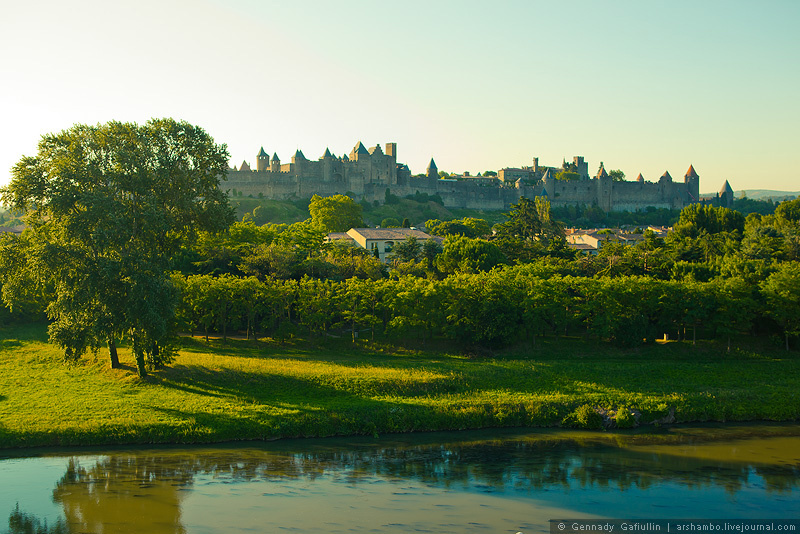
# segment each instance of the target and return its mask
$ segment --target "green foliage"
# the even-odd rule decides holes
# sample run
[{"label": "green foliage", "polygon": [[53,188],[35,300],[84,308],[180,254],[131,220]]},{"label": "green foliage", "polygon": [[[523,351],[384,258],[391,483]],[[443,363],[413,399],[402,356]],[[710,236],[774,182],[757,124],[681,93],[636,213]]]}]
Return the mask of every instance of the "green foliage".
[{"label": "green foliage", "polygon": [[612,178],[612,181],[619,181],[617,182],[625,181],[625,174],[622,170],[616,169],[618,170],[612,170],[608,171],[608,175]]},{"label": "green foliage", "polygon": [[637,423],[636,418],[634,414],[630,408],[626,407],[622,407],[616,410],[615,419],[614,419],[616,427],[620,429],[627,429],[635,427]]},{"label": "green foliage", "polygon": [[775,209],[775,213],[776,221],[780,223],[797,225],[800,224],[800,199],[796,199],[791,201],[785,201],[779,204]]},{"label": "green foliage", "polygon": [[[46,343],[41,325],[0,329],[0,372],[6,384],[0,421],[0,447],[181,443],[417,431],[506,426],[558,426],[564,419],[596,428],[595,409],[612,410],[616,405],[642,414],[639,424],[647,424],[673,410],[678,422],[736,420],[796,420],[800,411],[798,396],[800,361],[795,354],[759,344],[726,354],[724,347],[711,342],[694,347],[681,343],[656,344],[632,350],[621,350],[586,339],[543,337],[534,349],[497,349],[485,358],[469,359],[451,350],[410,350],[388,345],[382,336],[372,343],[366,330],[382,324],[383,289],[409,287],[407,282],[384,281],[374,287],[376,294],[356,284],[346,292],[341,308],[361,310],[356,326],[346,323],[343,338],[316,335],[312,341],[289,336],[290,327],[269,326],[275,337],[256,341],[182,338],[174,364],[142,381],[127,366],[135,362],[129,345],[120,346],[120,358],[125,367],[111,372],[96,372],[103,365],[90,357],[72,366],[61,365],[58,349]],[[409,306],[418,298],[439,304],[445,301],[414,290],[401,300]],[[280,294],[262,296],[277,315],[283,307]],[[402,342],[411,342],[418,333],[414,328],[404,331]],[[407,311],[404,316],[421,322],[419,332],[425,328],[423,314],[416,318]],[[352,342],[351,331],[361,334]],[[622,411],[617,409],[618,427]]]},{"label": "green foliage", "polygon": [[314,194],[309,204],[309,210],[311,217],[311,225],[325,233],[336,232],[345,232],[349,229],[363,227],[362,212],[362,206],[346,195],[336,195],[328,197],[322,197]]},{"label": "green foliage", "polygon": [[4,276],[4,298],[9,303],[27,297],[7,289],[19,287],[14,281],[35,279],[34,287],[52,286],[54,295],[47,308],[52,340],[62,347],[67,358],[73,359],[122,335],[130,337],[140,374],[169,361],[169,341],[175,298],[167,270],[172,259],[184,243],[192,243],[200,230],[221,231],[233,221],[233,213],[218,182],[226,176],[228,155],[225,147],[218,145],[200,128],[170,119],[151,120],[144,126],[116,122],[95,126],[76,125],[62,133],[42,136],[36,157],[23,157],[14,168],[11,184],[2,191],[2,200],[15,209],[25,212],[29,226],[26,238],[18,242],[19,259]]},{"label": "green foliage", "polygon": [[458,221],[447,221],[443,222],[440,222],[430,230],[430,234],[442,237],[455,236],[461,236],[471,238],[477,237],[473,229],[462,222]]},{"label": "green foliage", "polygon": [[763,215],[768,215],[774,213],[776,205],[771,199],[761,200],[744,197],[742,198],[735,198],[733,202],[733,209],[741,213],[746,216],[752,213]]},{"label": "green foliage", "polygon": [[577,181],[581,180],[581,175],[578,173],[565,170],[557,172],[555,176],[556,180],[565,181]]},{"label": "green foliage", "polygon": [[575,409],[562,420],[562,425],[567,427],[587,429],[598,430],[603,428],[603,417],[597,412],[595,408],[587,404],[584,404]]},{"label": "green foliage", "polygon": [[728,208],[699,204],[691,204],[681,211],[680,218],[674,229],[675,236],[696,238],[700,233],[715,234],[722,232],[731,232],[738,231],[740,235],[745,231],[745,219],[742,214]]},{"label": "green foliage", "polygon": [[443,199],[437,194],[431,195],[427,193],[421,193],[417,191],[412,195],[407,195],[405,198],[413,201],[419,203],[423,203],[433,202],[442,206],[444,205]]},{"label": "green foliage", "polygon": [[489,270],[507,261],[503,253],[497,245],[491,242],[479,239],[471,239],[461,236],[451,236],[445,240],[442,253],[436,259],[436,265],[441,272],[448,274],[457,273],[472,273]]},{"label": "green foliage", "polygon": [[789,350],[789,336],[800,336],[800,262],[784,263],[774,273],[769,276],[762,286],[767,305],[766,313],[780,325],[785,335],[786,350]]},{"label": "green foliage", "polygon": [[415,236],[408,236],[406,239],[398,243],[396,243],[392,251],[392,256],[398,260],[403,262],[416,261],[419,257],[422,251],[422,245],[420,244]]},{"label": "green foliage", "polygon": [[387,218],[382,220],[380,226],[383,228],[399,228],[401,223],[398,219],[394,218]]}]

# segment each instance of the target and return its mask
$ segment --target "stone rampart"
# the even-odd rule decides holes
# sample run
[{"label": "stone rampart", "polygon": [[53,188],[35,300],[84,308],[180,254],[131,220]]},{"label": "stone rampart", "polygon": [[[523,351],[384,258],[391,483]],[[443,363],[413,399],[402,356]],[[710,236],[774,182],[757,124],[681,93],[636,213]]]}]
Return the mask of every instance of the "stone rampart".
[{"label": "stone rampart", "polygon": [[[384,202],[386,190],[400,197],[422,193],[441,196],[445,207],[496,210],[508,209],[522,197],[546,196],[554,207],[574,205],[597,206],[607,211],[644,210],[650,207],[679,209],[699,200],[699,178],[691,166],[683,182],[673,182],[667,172],[658,182],[632,181],[613,182],[601,167],[596,178],[587,178],[587,163],[578,155],[573,160],[573,165],[584,179],[572,181],[554,180],[555,168],[540,166],[536,157],[533,167],[502,169],[497,180],[466,176],[459,179],[438,179],[434,176],[413,177],[406,165],[397,163],[397,144],[387,144],[386,154],[377,146],[368,150],[359,142],[349,156],[335,157],[328,151],[317,161],[308,160],[298,151],[289,164],[281,164],[274,155],[271,170],[251,171],[245,161],[241,170],[229,170],[227,182],[220,184],[224,189],[247,195],[279,200],[350,193],[359,200]],[[261,153],[260,167],[266,169],[266,161]]]}]

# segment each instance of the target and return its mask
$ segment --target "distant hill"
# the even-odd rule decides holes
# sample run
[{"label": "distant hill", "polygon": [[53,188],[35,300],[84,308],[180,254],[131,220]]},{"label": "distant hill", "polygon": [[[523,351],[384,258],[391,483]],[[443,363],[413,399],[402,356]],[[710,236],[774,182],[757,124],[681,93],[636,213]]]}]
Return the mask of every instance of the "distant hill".
[{"label": "distant hill", "polygon": [[747,190],[735,191],[735,197],[739,197],[743,192],[749,198],[757,200],[766,200],[770,198],[774,200],[791,200],[800,197],[800,191],[793,191],[795,192],[770,190],[756,189],[758,190]]}]

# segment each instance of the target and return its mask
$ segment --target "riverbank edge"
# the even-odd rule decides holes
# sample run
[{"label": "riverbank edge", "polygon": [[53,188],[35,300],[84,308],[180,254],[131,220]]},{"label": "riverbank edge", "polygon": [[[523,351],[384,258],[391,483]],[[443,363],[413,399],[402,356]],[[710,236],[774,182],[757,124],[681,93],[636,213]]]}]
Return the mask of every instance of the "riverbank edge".
[{"label": "riverbank edge", "polygon": [[65,366],[58,350],[47,342],[42,327],[33,327],[2,342],[8,357],[0,360],[3,383],[0,399],[0,450],[39,447],[80,447],[173,444],[177,445],[454,431],[500,428],[569,428],[603,430],[659,427],[682,424],[772,421],[792,423],[800,420],[800,356],[764,347],[741,348],[729,353],[714,341],[696,347],[678,343],[626,351],[577,339],[540,339],[534,354],[528,350],[478,358],[426,350],[410,350],[386,345],[355,346],[343,343],[321,346],[300,342],[293,346],[255,342],[182,339],[181,356],[172,366],[143,379],[136,377],[129,353],[121,348],[122,369],[110,369],[102,354]]},{"label": "riverbank edge", "polygon": [[[782,425],[800,424],[800,416],[780,420],[763,418],[734,420],[696,419],[679,419],[666,423],[654,421],[627,428],[610,427],[598,428],[588,428],[577,425],[567,426],[562,424],[542,425],[492,425],[473,427],[446,425],[440,427],[422,428],[404,431],[384,430],[372,422],[367,423],[369,430],[329,434],[306,432],[277,435],[243,435],[236,437],[229,436],[216,438],[209,436],[192,439],[180,425],[173,425],[174,435],[164,440],[164,427],[143,427],[134,435],[129,435],[130,439],[98,439],[98,434],[90,433],[59,434],[47,432],[10,434],[0,431],[0,454],[41,449],[60,450],[85,449],[103,447],[190,446],[232,444],[260,443],[301,439],[369,438],[378,439],[386,437],[441,433],[459,434],[477,431],[523,432],[527,431],[538,432],[552,430],[569,430],[587,432],[594,436],[610,438],[660,434],[671,430],[711,426],[732,430],[743,425],[767,425],[780,429]],[[776,435],[798,435],[794,431],[788,434],[777,431]],[[147,439],[151,434],[158,434],[160,439]]]}]

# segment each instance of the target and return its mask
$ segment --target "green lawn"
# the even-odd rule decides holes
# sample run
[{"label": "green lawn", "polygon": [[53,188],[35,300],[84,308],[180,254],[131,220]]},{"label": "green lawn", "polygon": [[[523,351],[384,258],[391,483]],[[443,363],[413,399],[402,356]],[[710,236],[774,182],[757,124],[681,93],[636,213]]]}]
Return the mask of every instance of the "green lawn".
[{"label": "green lawn", "polygon": [[678,422],[800,419],[800,355],[770,346],[726,352],[723,345],[668,343],[627,350],[577,339],[539,338],[536,348],[516,348],[485,358],[469,359],[455,352],[410,350],[383,345],[353,345],[342,340],[330,340],[322,347],[306,341],[283,345],[267,342],[183,340],[179,357],[170,367],[156,372],[144,380],[137,378],[131,356],[123,346],[120,356],[126,368],[111,371],[104,352],[71,365],[63,364],[58,349],[48,344],[43,325],[0,328],[0,447],[176,442],[180,443],[456,429],[504,426],[556,426],[566,420],[580,423],[581,405],[596,408],[631,408],[641,412],[641,424],[661,419],[672,409]]}]

